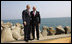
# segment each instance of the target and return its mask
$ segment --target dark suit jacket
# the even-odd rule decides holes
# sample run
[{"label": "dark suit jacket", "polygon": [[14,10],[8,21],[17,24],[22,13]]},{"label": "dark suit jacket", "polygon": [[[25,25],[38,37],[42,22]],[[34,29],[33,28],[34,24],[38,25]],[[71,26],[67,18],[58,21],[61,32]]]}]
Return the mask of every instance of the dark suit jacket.
[{"label": "dark suit jacket", "polygon": [[32,24],[36,24],[40,23],[41,19],[40,16],[40,14],[37,10],[36,13],[35,17],[32,10],[30,14],[31,14],[32,22]]},{"label": "dark suit jacket", "polygon": [[30,16],[27,10],[23,10],[22,14],[23,24],[25,20],[28,26],[29,23],[30,25]]}]

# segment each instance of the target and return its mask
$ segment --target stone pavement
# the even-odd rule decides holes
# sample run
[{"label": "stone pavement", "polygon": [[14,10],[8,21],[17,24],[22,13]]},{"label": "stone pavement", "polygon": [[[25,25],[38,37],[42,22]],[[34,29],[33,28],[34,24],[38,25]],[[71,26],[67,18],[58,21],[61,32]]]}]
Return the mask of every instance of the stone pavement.
[{"label": "stone pavement", "polygon": [[10,43],[33,43],[41,41],[45,41],[58,39],[60,38],[64,38],[69,37],[67,38],[71,37],[71,34],[60,34],[62,35],[58,35],[46,36],[42,38],[41,38],[38,40],[34,39],[36,40],[30,40],[27,42],[26,42],[22,40],[11,42],[7,42]]}]

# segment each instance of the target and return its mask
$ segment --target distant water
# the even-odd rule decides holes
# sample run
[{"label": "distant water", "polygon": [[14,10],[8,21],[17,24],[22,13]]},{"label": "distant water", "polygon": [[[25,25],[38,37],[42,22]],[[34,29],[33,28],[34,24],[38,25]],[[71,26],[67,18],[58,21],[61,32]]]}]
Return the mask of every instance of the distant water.
[{"label": "distant water", "polygon": [[[71,17],[63,17],[61,18],[41,18],[40,30],[42,31],[42,26],[55,27],[59,25],[62,25],[63,27],[66,26],[70,26],[71,28]],[[17,22],[22,24],[22,19],[18,19],[16,20],[2,20],[5,22],[3,23],[10,22],[14,24],[17,23]]]}]

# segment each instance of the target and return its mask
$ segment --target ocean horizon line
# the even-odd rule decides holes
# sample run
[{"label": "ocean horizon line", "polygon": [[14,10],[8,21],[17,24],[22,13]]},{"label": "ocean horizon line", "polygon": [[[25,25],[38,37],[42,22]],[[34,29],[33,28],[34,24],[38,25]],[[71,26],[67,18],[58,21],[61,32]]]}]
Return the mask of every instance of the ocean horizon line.
[{"label": "ocean horizon line", "polygon": [[[48,17],[51,18],[72,18],[70,17]],[[3,20],[22,20],[20,19],[0,19]],[[46,18],[42,18],[40,19],[44,19]]]}]

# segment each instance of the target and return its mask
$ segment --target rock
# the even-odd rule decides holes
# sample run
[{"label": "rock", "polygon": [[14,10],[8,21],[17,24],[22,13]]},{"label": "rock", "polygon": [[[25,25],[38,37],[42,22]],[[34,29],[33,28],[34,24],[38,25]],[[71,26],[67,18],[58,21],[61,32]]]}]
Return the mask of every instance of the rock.
[{"label": "rock", "polygon": [[15,24],[17,27],[24,28],[22,24],[18,23]]},{"label": "rock", "polygon": [[60,25],[56,27],[56,34],[64,34],[65,32],[65,31],[62,26],[61,27]]},{"label": "rock", "polygon": [[20,40],[24,40],[24,35],[23,37],[22,35]]},{"label": "rock", "polygon": [[3,24],[2,27],[5,28],[10,28],[9,25],[5,24]]},{"label": "rock", "polygon": [[4,25],[4,22],[2,20],[1,22],[1,27],[5,26]]},{"label": "rock", "polygon": [[48,34],[49,35],[55,35],[56,31],[52,28],[54,27],[49,27]]},{"label": "rock", "polygon": [[1,25],[1,33],[3,29],[3,28]]},{"label": "rock", "polygon": [[65,32],[65,34],[67,34],[71,33],[71,30],[69,26],[65,26],[64,28]]},{"label": "rock", "polygon": [[47,29],[48,31],[48,27],[47,26],[43,26],[43,28],[42,32],[41,32],[43,36],[47,36],[48,34]]},{"label": "rock", "polygon": [[22,23],[21,25],[21,29],[24,29],[24,27]]},{"label": "rock", "polygon": [[11,28],[12,30],[17,26],[12,26]]},{"label": "rock", "polygon": [[[24,28],[23,28],[17,27],[19,28],[20,28],[20,34],[23,35],[24,35]],[[16,29],[14,28],[18,26],[13,26],[11,27],[12,31],[14,29]]]},{"label": "rock", "polygon": [[1,21],[1,25],[5,24],[3,23],[5,22]]},{"label": "rock", "polygon": [[12,35],[12,32],[10,28],[4,28],[4,29],[1,33],[1,43],[9,42],[14,41],[15,41],[15,40]]},{"label": "rock", "polygon": [[43,37],[40,30],[39,28],[39,37]]},{"label": "rock", "polygon": [[3,27],[1,27],[1,32],[3,29]]},{"label": "rock", "polygon": [[20,31],[20,35],[23,36],[24,36],[24,29],[21,29]]},{"label": "rock", "polygon": [[1,25],[3,28],[7,28],[5,27],[10,28],[12,27],[12,23],[8,22],[6,23],[2,23]]},{"label": "rock", "polygon": [[18,26],[12,28],[12,33],[13,37],[17,40],[22,40],[22,37],[20,31],[21,31],[20,27],[16,27]]},{"label": "rock", "polygon": [[21,38],[20,32],[20,28],[18,27],[16,27],[12,29],[12,34],[15,39],[20,40]]},{"label": "rock", "polygon": [[47,26],[43,26],[43,30],[47,30],[49,28]]},{"label": "rock", "polygon": [[13,24],[9,22],[7,22],[6,25],[8,25],[11,29],[11,27]]}]

